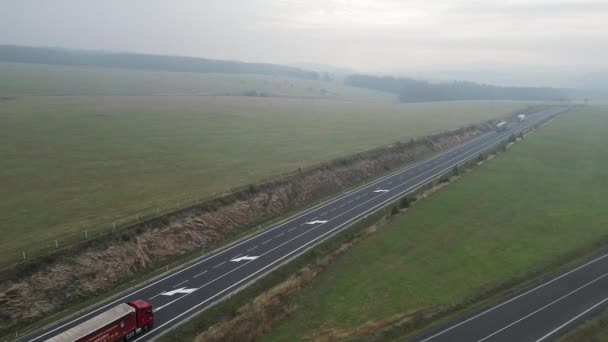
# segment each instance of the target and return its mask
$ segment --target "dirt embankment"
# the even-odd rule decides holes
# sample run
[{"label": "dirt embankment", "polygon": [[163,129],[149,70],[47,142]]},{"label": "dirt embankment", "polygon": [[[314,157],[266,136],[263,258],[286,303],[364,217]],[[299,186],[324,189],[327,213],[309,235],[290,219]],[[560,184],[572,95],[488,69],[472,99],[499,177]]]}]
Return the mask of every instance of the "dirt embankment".
[{"label": "dirt embankment", "polygon": [[150,270],[162,260],[187,253],[201,247],[203,241],[216,242],[232,237],[247,228],[308,204],[315,200],[384,173],[393,168],[429,155],[434,152],[454,146],[492,129],[494,123],[486,122],[412,141],[361,153],[293,174],[282,179],[255,186],[212,202],[186,209],[164,218],[144,223],[132,229],[129,235],[113,236],[69,250],[44,263],[38,264],[24,275],[0,282],[0,329],[12,326],[18,322],[28,321],[57,310],[71,303],[112,288],[128,277]]}]

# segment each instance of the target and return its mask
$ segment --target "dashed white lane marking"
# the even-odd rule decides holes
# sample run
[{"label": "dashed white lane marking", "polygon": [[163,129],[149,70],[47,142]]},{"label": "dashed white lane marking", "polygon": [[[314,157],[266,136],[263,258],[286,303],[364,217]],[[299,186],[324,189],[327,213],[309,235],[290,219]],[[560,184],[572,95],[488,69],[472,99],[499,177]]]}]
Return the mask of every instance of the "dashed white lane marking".
[{"label": "dashed white lane marking", "polygon": [[150,300],[151,300],[161,295],[162,293],[163,292],[159,293],[158,294],[153,296],[147,299]]},{"label": "dashed white lane marking", "polygon": [[260,257],[258,256],[244,256],[230,260],[232,262],[239,262],[245,260],[254,260]]},{"label": "dashed white lane marking", "polygon": [[193,278],[196,278],[208,272],[207,270],[204,271],[194,276]]},{"label": "dashed white lane marking", "polygon": [[295,227],[288,230],[288,232],[290,232],[294,230],[295,229],[297,228]]},{"label": "dashed white lane marking", "polygon": [[317,224],[323,224],[329,221],[325,220],[313,220],[315,221],[306,222],[306,224],[312,225]]},{"label": "dashed white lane marking", "polygon": [[329,212],[332,212],[336,210],[336,208],[332,208],[334,209],[329,210]]},{"label": "dashed white lane marking", "polygon": [[251,251],[257,248],[259,246],[255,246],[247,250],[247,252]]},{"label": "dashed white lane marking", "polygon": [[269,239],[267,240],[263,242],[262,241],[262,245],[269,243],[269,242],[273,240],[271,239]]},{"label": "dashed white lane marking", "polygon": [[212,268],[216,268],[226,263],[226,261],[223,262],[212,267]]},{"label": "dashed white lane marking", "polygon": [[184,281],[180,283],[173,286],[172,288],[176,288],[176,287],[185,283],[189,281],[187,280],[185,281]]},{"label": "dashed white lane marking", "polygon": [[351,200],[346,203],[349,204],[353,202],[353,200]]},{"label": "dashed white lane marking", "polygon": [[283,233],[281,233],[275,236],[275,238],[277,238],[285,234]]},{"label": "dashed white lane marking", "polygon": [[377,193],[384,193],[389,191],[390,190],[383,189],[379,189],[372,192]]}]

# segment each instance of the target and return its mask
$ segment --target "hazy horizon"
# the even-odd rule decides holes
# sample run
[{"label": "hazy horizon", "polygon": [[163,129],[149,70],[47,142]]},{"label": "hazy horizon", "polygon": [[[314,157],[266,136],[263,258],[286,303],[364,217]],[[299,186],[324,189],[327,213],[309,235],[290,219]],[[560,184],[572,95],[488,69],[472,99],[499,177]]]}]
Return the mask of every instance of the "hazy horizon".
[{"label": "hazy horizon", "polygon": [[504,84],[573,86],[587,73],[608,71],[608,48],[604,43],[608,38],[608,31],[603,29],[602,19],[608,14],[608,3],[601,1],[485,1],[472,4],[466,1],[327,0],[297,1],[232,0],[221,2],[182,1],[178,7],[165,0],[132,1],[127,3],[115,0],[101,2],[66,0],[9,1],[0,15],[0,44],[8,44],[187,56],[292,65],[305,64],[327,65],[361,72],[403,74],[432,78],[450,79],[462,74],[472,80]]}]

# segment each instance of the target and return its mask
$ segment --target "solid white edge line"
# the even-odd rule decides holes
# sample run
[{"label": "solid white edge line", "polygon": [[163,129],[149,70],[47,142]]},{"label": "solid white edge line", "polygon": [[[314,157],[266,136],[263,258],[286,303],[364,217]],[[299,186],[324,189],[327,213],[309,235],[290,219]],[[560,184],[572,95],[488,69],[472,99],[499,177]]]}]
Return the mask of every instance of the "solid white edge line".
[{"label": "solid white edge line", "polygon": [[481,342],[486,340],[505,330],[518,323],[530,317],[552,305],[562,300],[596,282],[602,279],[608,275],[608,273],[606,273],[601,276],[596,278],[589,282],[573,290],[562,296],[539,308],[517,320],[492,333],[477,341],[477,342]]},{"label": "solid white edge line", "polygon": [[608,297],[607,297],[581,313],[566,322],[537,340],[534,342],[539,342],[544,340],[572,322],[586,314],[599,306],[608,301]]}]

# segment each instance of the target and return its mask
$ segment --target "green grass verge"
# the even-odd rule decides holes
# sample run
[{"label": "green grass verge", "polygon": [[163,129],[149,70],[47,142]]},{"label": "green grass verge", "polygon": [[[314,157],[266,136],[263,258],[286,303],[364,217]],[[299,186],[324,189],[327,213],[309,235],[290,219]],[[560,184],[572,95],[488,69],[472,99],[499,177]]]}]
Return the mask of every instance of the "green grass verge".
[{"label": "green grass verge", "polygon": [[[28,91],[25,86],[0,80],[2,93],[18,92],[16,99],[0,100],[0,157],[2,161],[0,184],[3,194],[0,200],[0,234],[12,238],[0,240],[0,267],[19,261],[24,249],[28,258],[55,246],[55,240],[61,246],[84,238],[86,230],[89,238],[111,230],[113,222],[120,226],[146,215],[169,211],[187,202],[207,198],[236,186],[260,181],[282,173],[407,138],[458,127],[498,116],[525,106],[523,102],[458,102],[403,105],[370,101],[288,98],[260,98],[213,96],[184,96],[171,93],[165,96],[134,95],[128,96],[98,95],[112,85],[121,86],[121,78],[106,70],[77,69],[86,75],[64,76],[75,70],[52,71],[58,88],[64,87],[69,95],[79,88],[61,77],[82,81],[83,92],[93,96],[26,96],[21,94],[49,94],[53,88]],[[129,74],[130,82],[140,82],[144,88],[151,82],[145,71]],[[44,81],[45,70],[39,70],[23,79]],[[178,79],[161,85],[183,93]],[[197,78],[195,83],[212,81]]]},{"label": "green grass verge", "polygon": [[324,323],[335,329],[351,329],[367,322],[414,310],[456,305],[476,295],[480,290],[498,286],[582,249],[607,236],[608,209],[605,205],[608,183],[601,181],[608,176],[608,147],[604,142],[608,127],[608,107],[590,107],[563,116],[555,120],[485,166],[420,204],[353,248],[350,252],[335,262],[304,291],[293,299],[298,308],[285,323],[263,339],[268,341],[293,340],[318,332]]},{"label": "green grass verge", "polygon": [[557,339],[560,342],[577,342],[581,341],[590,342],[603,342],[608,341],[608,311],[604,310],[602,314],[584,323],[580,326]]}]

